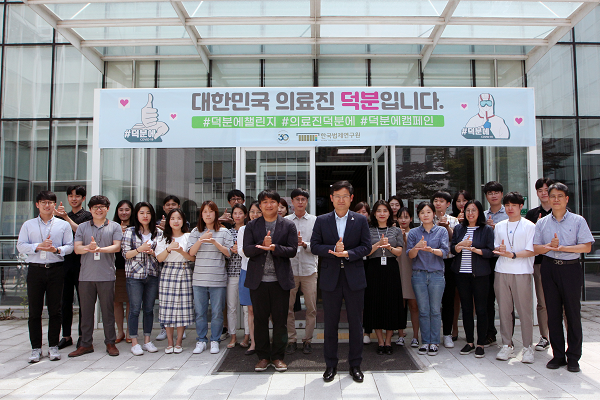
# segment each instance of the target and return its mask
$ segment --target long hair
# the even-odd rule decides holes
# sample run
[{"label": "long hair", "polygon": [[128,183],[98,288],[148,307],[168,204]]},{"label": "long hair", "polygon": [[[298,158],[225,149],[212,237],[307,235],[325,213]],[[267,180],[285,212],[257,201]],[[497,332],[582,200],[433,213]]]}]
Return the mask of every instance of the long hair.
[{"label": "long hair", "polygon": [[393,212],[388,202],[382,199],[379,199],[373,206],[370,216],[370,223],[372,227],[378,228],[379,226],[376,216],[377,209],[382,205],[386,207],[389,213],[388,220],[386,221],[386,225],[390,228],[393,224]]},{"label": "long hair", "polygon": [[117,203],[113,219],[113,221],[119,224],[119,226],[122,222],[122,221],[119,216],[118,213],[119,208],[125,204],[126,205],[130,208],[131,212],[131,216],[130,217],[128,226],[133,226],[133,219],[134,221],[133,214],[134,207],[130,200],[122,200]]},{"label": "long hair", "polygon": [[221,228],[221,224],[218,219],[219,211],[218,207],[215,202],[211,200],[207,200],[202,203],[199,209],[199,216],[197,224],[197,228],[199,232],[203,232],[206,228],[206,225],[202,218],[202,214],[205,207],[209,207],[215,214],[215,218],[213,227],[216,232]]},{"label": "long hair", "polygon": [[141,240],[142,238],[141,232],[142,230],[142,226],[137,217],[138,213],[142,207],[146,207],[150,209],[151,219],[149,223],[149,229],[151,233],[151,239],[154,239],[156,237],[157,233],[156,214],[154,208],[150,203],[146,202],[138,202],[135,206],[133,211],[132,216],[134,222],[135,232],[137,237]]},{"label": "long hair", "polygon": [[478,217],[476,223],[477,226],[480,227],[486,224],[486,223],[483,206],[482,205],[478,200],[469,200],[466,204],[464,209],[465,211],[465,217],[461,223],[463,226],[468,227],[469,223],[466,217],[466,210],[469,205],[474,204],[476,207],[478,211]]},{"label": "long hair", "polygon": [[459,196],[462,195],[466,201],[472,200],[472,197],[468,191],[464,190],[459,190],[454,194],[452,204],[452,216],[456,217],[460,214],[460,210],[456,204]]},{"label": "long hair", "polygon": [[166,238],[166,243],[169,244],[172,242],[173,236],[173,231],[170,225],[170,219],[172,215],[176,212],[181,216],[183,223],[181,229],[182,233],[187,233],[188,231],[187,221],[185,215],[181,209],[177,208],[171,210],[168,214],[166,218],[165,228],[162,235]]}]

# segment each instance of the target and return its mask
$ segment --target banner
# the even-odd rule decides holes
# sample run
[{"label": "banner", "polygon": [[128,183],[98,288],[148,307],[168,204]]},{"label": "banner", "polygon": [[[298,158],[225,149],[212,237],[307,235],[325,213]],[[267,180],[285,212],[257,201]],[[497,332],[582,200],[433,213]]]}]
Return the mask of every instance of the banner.
[{"label": "banner", "polygon": [[99,123],[99,142],[101,148],[178,148],[201,147],[274,147],[395,145],[400,146],[536,146],[534,93],[532,88],[495,88],[319,87],[315,88],[214,88],[170,89],[98,89],[95,118]]}]

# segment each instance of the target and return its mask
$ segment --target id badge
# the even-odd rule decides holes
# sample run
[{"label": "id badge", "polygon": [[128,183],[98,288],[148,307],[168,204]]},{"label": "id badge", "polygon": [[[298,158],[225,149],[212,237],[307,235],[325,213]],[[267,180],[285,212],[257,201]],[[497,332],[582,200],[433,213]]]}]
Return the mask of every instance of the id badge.
[{"label": "id badge", "polygon": [[40,253],[40,257],[43,261],[44,260],[47,258],[47,252],[45,251],[41,251]]},{"label": "id badge", "polygon": [[387,257],[385,256],[383,257],[381,257],[381,265],[387,265]]},{"label": "id badge", "polygon": [[95,252],[94,255],[94,259],[95,261],[99,261],[101,259],[100,254],[99,252]]}]

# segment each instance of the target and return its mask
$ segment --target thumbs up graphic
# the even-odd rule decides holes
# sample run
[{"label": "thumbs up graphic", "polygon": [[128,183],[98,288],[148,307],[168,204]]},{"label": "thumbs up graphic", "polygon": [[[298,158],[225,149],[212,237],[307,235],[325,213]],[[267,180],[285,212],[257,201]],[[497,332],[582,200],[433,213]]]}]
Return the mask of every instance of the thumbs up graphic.
[{"label": "thumbs up graphic", "polygon": [[161,136],[162,136],[168,132],[169,128],[165,122],[158,121],[158,110],[153,107],[153,96],[150,92],[148,95],[148,101],[146,105],[142,108],[141,112],[141,116],[142,124],[148,129],[154,129],[155,131],[153,138],[156,139]]}]

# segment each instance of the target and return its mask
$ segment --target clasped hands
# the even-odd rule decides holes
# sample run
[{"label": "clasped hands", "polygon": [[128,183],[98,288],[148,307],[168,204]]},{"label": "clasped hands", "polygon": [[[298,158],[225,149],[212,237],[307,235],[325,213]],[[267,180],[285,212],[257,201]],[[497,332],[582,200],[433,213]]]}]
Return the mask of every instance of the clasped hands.
[{"label": "clasped hands", "polygon": [[[136,251],[139,253],[144,253],[152,255],[154,255],[154,251],[152,248],[151,242],[149,241],[145,241],[140,247],[136,248]],[[92,239],[93,241],[93,236]]]},{"label": "clasped hands", "polygon": [[427,245],[427,240],[426,242],[423,235],[422,238],[414,247],[416,249],[420,251],[424,251],[432,253],[436,250]]},{"label": "clasped hands", "polygon": [[53,246],[53,244],[50,235],[44,240],[44,241],[37,246],[36,250],[49,252],[54,253],[58,252],[57,248]]},{"label": "clasped hands", "polygon": [[215,244],[217,243],[215,237],[214,239],[211,231],[207,231],[200,237],[199,241],[200,239],[201,244],[208,243]]},{"label": "clasped hands", "polygon": [[275,249],[275,244],[272,243],[271,231],[268,231],[266,236],[265,236],[262,244],[257,244],[256,247],[263,250],[268,251],[274,251]]},{"label": "clasped hands", "polygon": [[543,248],[549,251],[564,251],[564,246],[560,246],[559,240],[557,236],[557,233],[555,233],[553,238],[549,244],[543,246]]},{"label": "clasped hands", "polygon": [[472,246],[472,241],[469,235],[467,238],[456,245],[455,248],[457,252],[461,252],[464,249],[473,252],[477,249],[476,248]]},{"label": "clasped hands", "polygon": [[335,246],[335,250],[329,250],[328,253],[338,257],[348,258],[349,256],[347,251],[345,251],[342,237],[341,236]]},{"label": "clasped hands", "polygon": [[174,251],[181,254],[186,254],[186,251],[181,247],[179,243],[174,240],[169,244],[169,245],[167,248],[168,252]]}]

